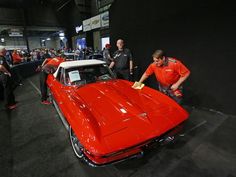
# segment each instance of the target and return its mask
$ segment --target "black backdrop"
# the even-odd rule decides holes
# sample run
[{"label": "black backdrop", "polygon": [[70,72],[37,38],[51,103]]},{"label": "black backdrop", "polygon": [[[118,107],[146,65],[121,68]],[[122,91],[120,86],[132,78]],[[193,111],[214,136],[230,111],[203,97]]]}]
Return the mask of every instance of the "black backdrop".
[{"label": "black backdrop", "polygon": [[[120,38],[124,39],[127,47],[131,49],[137,64],[140,70],[139,77],[152,60],[151,55],[155,49],[162,49],[166,51],[167,55],[180,59],[191,71],[190,77],[185,83],[185,103],[196,106],[210,108],[230,114],[236,114],[236,106],[235,102],[236,96],[236,76],[235,72],[236,64],[236,10],[234,6],[226,1],[216,0],[195,0],[191,1],[187,0],[178,1],[174,0],[163,1],[157,0],[140,1],[134,0],[116,0],[111,7],[110,12],[110,22],[111,42],[114,51],[116,39]],[[154,76],[145,83],[154,88],[158,88]]]}]

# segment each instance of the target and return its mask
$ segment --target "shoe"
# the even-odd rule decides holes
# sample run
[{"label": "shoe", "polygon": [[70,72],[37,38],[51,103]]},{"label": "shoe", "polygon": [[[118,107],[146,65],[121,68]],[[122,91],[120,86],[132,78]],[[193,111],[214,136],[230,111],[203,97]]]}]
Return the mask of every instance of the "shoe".
[{"label": "shoe", "polygon": [[42,100],[41,104],[48,105],[52,104],[53,103],[47,100],[43,101]]},{"label": "shoe", "polygon": [[11,105],[7,107],[9,110],[12,110],[16,108],[18,106],[15,104],[13,105]]}]

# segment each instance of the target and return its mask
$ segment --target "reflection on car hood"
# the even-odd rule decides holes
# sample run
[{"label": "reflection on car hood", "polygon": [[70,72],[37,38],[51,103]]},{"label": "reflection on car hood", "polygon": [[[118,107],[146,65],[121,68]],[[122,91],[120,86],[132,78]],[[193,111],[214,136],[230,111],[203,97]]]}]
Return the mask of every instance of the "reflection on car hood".
[{"label": "reflection on car hood", "polygon": [[161,93],[147,87],[145,87],[141,90],[136,90],[130,87],[133,83],[127,81],[117,80],[110,80],[112,81],[100,82],[86,85],[80,88],[76,89],[76,94],[83,100],[93,116],[97,121],[100,128],[101,135],[104,139],[107,146],[115,148],[114,137],[118,140],[120,136],[127,137],[118,143],[128,145],[134,141],[141,142],[146,139],[155,137],[160,135],[179,124],[188,117],[188,114],[177,104],[169,98]]}]

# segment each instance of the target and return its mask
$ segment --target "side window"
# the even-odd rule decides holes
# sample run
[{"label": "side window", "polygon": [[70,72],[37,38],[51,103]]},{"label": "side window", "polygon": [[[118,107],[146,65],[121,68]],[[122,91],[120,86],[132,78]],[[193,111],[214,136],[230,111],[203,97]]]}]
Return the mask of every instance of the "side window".
[{"label": "side window", "polygon": [[64,68],[59,68],[56,79],[61,83],[64,84]]},{"label": "side window", "polygon": [[60,82],[61,75],[62,69],[63,68],[59,68],[56,79]]},{"label": "side window", "polygon": [[65,72],[64,68],[61,69],[60,78],[60,82],[65,85],[65,78],[64,75],[65,77]]}]

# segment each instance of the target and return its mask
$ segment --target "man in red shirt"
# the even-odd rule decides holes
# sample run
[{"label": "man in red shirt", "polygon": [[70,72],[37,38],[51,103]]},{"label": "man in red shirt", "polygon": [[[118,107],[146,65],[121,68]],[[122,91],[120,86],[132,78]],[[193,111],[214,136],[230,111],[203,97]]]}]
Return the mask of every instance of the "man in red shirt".
[{"label": "man in red shirt", "polygon": [[47,100],[48,95],[47,94],[47,86],[46,82],[48,74],[50,74],[54,73],[60,64],[61,63],[65,61],[65,59],[60,57],[55,57],[57,58],[47,58],[43,63],[41,67],[40,79],[40,83],[41,99],[41,103],[47,105],[52,103]]},{"label": "man in red shirt", "polygon": [[23,58],[21,57],[17,51],[18,50],[14,50],[12,54],[13,60],[13,64],[15,64],[13,65],[18,64],[23,62]]},{"label": "man in red shirt", "polygon": [[154,62],[151,64],[149,66],[146,70],[137,84],[138,85],[134,85],[134,89],[137,86],[141,86],[143,81],[145,80],[151,75],[154,73],[158,82],[159,82],[159,89],[160,91],[174,99],[176,102],[181,103],[182,99],[182,83],[189,77],[190,73],[189,69],[185,66],[178,60],[174,58],[167,57],[165,56],[163,51],[161,50],[157,50],[153,53],[152,57]]}]

